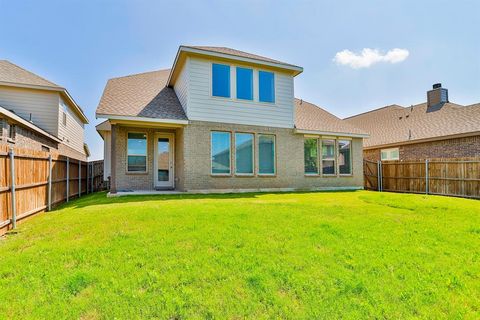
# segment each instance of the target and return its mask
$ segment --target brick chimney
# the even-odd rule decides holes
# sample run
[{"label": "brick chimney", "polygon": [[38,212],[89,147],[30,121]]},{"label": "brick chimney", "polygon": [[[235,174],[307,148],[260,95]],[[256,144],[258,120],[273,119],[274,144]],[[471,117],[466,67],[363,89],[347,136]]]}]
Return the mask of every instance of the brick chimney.
[{"label": "brick chimney", "polygon": [[435,107],[436,106],[440,107],[445,103],[449,102],[448,99],[448,91],[446,88],[442,88],[442,87],[441,83],[437,83],[433,85],[433,89],[427,92],[427,108]]}]

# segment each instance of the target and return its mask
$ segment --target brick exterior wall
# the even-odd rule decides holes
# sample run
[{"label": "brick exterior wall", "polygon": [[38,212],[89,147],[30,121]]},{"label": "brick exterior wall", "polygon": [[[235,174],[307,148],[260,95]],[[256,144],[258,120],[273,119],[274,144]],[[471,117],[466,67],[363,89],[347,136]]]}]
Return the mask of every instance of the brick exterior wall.
[{"label": "brick exterior wall", "polygon": [[[156,132],[166,132],[175,134],[175,185],[179,188],[183,188],[183,165],[181,157],[183,150],[178,150],[183,146],[182,141],[182,129],[141,128],[135,127],[129,127],[114,125],[111,130],[116,130],[116,145],[112,147],[112,152],[115,152],[115,157],[112,157],[112,164],[115,168],[114,172],[115,176],[115,185],[116,191],[129,190],[154,190],[154,184],[153,175],[154,173],[154,152],[155,148],[154,141]],[[147,173],[132,173],[127,172],[127,136],[128,132],[137,132],[146,133],[147,137]],[[117,159],[114,163],[113,159]]]},{"label": "brick exterior wall", "polygon": [[0,126],[1,130],[0,135],[0,140],[2,144],[11,145],[9,146],[33,150],[38,151],[43,151],[42,146],[47,147],[54,151],[58,149],[58,143],[39,134],[31,130],[20,125],[15,125],[15,138],[12,140],[7,138],[8,136],[8,131],[6,121],[8,121],[4,119],[0,119]]},{"label": "brick exterior wall", "polygon": [[[332,177],[310,176],[304,176],[304,135],[296,134],[290,129],[193,121],[182,129],[167,130],[175,133],[175,185],[177,190],[183,191],[249,189],[315,189],[344,187],[349,188],[363,188],[362,139],[352,139],[352,159],[353,175]],[[258,166],[258,133],[274,134],[276,138],[276,175],[272,177],[254,175],[254,176],[211,176],[210,137],[211,130],[254,133],[256,141],[255,146],[255,167]],[[116,190],[153,190],[153,175],[154,133],[164,131],[160,129],[119,127],[114,129],[117,135],[117,143],[112,149],[116,156],[115,171]],[[130,174],[126,172],[126,151],[127,135],[129,131],[147,133],[147,174]],[[235,156],[235,151],[232,147],[232,160]]]},{"label": "brick exterior wall", "polygon": [[53,141],[38,133],[28,128],[18,124],[15,124],[15,138],[12,140],[8,138],[7,119],[0,119],[0,143],[4,145],[38,151],[48,151],[41,147],[47,147],[52,154],[60,154],[77,160],[86,161],[87,159],[86,155],[64,144]]},{"label": "brick exterior wall", "polygon": [[61,143],[58,146],[58,153],[67,157],[83,161],[87,161],[87,155],[76,150],[65,144]]},{"label": "brick exterior wall", "polygon": [[[400,160],[430,159],[435,158],[463,158],[480,157],[480,135],[468,137],[451,139],[449,139],[413,144],[399,145],[399,156]],[[369,149],[364,151],[364,158],[368,160],[376,161],[380,160],[380,156],[381,148],[377,149]]]}]

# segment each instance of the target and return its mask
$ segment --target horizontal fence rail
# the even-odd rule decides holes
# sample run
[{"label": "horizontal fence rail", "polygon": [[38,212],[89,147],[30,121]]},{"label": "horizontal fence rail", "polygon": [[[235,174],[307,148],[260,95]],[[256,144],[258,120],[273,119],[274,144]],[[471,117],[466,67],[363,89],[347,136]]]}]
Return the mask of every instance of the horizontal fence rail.
[{"label": "horizontal fence rail", "polygon": [[40,212],[46,211],[63,202],[67,202],[71,199],[79,197],[85,194],[98,191],[103,189],[103,160],[90,162],[81,161],[58,155],[53,155],[46,152],[29,150],[17,148],[8,148],[8,146],[0,146],[0,236],[8,230],[14,228],[19,221]]},{"label": "horizontal fence rail", "polygon": [[480,159],[470,159],[435,159],[419,160],[397,161],[375,161],[364,160],[364,185],[365,189],[371,190],[395,192],[418,193],[474,198],[480,199]]}]

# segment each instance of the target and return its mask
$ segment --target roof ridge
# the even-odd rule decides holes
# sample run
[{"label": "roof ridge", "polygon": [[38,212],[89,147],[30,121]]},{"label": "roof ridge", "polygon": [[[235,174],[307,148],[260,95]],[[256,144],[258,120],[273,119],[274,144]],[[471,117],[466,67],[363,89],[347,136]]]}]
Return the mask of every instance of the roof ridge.
[{"label": "roof ridge", "polygon": [[170,71],[172,69],[170,68],[165,68],[167,69],[163,69],[148,71],[142,72],[128,75],[124,76],[115,77],[108,79],[111,80],[125,78],[137,76],[146,74],[151,73],[166,71]]},{"label": "roof ridge", "polygon": [[342,119],[330,112],[323,107],[317,105],[313,103],[303,99],[295,97],[295,99],[302,101],[300,102],[305,102],[322,110],[323,111],[336,118],[343,121],[345,119]]},{"label": "roof ridge", "polygon": [[17,68],[41,79],[49,83],[53,84],[54,85],[50,87],[54,87],[54,86],[59,88],[63,88],[63,87],[41,76],[26,69],[6,59],[2,59],[4,60],[0,60],[0,61],[4,61],[12,65]]},{"label": "roof ridge", "polygon": [[396,104],[392,104],[390,105],[389,105],[375,109],[367,111],[351,116],[341,119],[343,120],[347,120],[353,118],[370,113],[376,112],[381,110],[393,107],[397,107],[402,109],[411,108],[409,107],[404,107]]}]

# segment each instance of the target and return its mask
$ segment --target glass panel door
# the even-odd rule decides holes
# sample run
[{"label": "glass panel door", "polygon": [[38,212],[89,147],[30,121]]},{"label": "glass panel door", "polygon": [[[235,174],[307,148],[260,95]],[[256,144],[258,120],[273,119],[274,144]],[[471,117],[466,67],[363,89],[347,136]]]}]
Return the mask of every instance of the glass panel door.
[{"label": "glass panel door", "polygon": [[173,139],[173,135],[165,133],[159,134],[156,135],[155,141],[154,179],[156,187],[168,187],[166,188],[174,187],[173,180],[174,174],[173,169],[174,171]]},{"label": "glass panel door", "polygon": [[170,159],[170,143],[169,138],[158,138],[157,143],[157,178],[159,182],[164,181],[169,181]]}]

